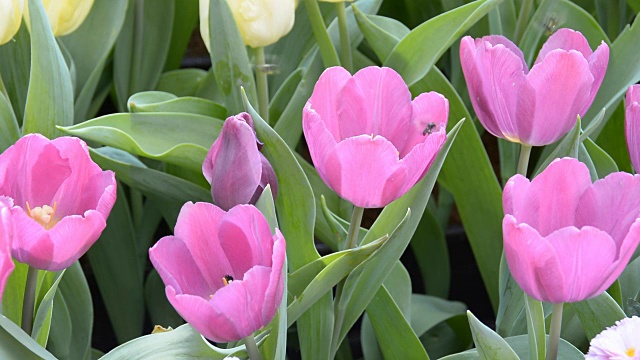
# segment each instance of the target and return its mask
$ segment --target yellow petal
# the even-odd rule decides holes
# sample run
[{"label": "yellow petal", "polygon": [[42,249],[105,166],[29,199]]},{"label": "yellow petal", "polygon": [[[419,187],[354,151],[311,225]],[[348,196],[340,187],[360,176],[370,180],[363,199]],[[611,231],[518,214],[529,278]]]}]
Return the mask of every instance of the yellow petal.
[{"label": "yellow petal", "polygon": [[[54,36],[62,36],[67,35],[76,30],[84,21],[88,15],[93,5],[94,0],[41,0],[46,13]],[[28,7],[25,7],[25,16],[28,20]]]},{"label": "yellow petal", "polygon": [[19,29],[21,22],[24,4],[24,0],[0,0],[0,46],[12,39]]}]

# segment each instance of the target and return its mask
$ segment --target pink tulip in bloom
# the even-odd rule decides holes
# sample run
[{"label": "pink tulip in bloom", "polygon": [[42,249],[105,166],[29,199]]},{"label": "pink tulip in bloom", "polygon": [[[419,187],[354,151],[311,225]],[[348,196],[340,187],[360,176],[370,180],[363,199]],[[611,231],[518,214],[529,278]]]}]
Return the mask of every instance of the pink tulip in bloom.
[{"label": "pink tulip in bloom", "polygon": [[204,176],[211,185],[211,192],[215,204],[224,210],[228,210],[238,204],[254,204],[259,198],[267,184],[271,185],[274,198],[277,194],[277,178],[272,166],[260,151],[262,145],[257,138],[253,126],[253,122],[249,114],[244,112],[237,115],[229,117],[225,122],[219,136],[213,144],[207,155],[202,167]]},{"label": "pink tulip in bloom", "polygon": [[554,161],[532,181],[520,175],[513,176],[506,184],[503,195],[503,204],[505,215],[503,222],[504,250],[509,267],[514,278],[525,292],[535,299],[552,303],[577,302],[597,296],[607,289],[621,274],[640,241],[640,176],[617,171],[592,184],[588,168],[576,159],[564,158]]},{"label": "pink tulip in bloom", "polygon": [[106,220],[116,199],[116,182],[114,173],[110,171],[103,171],[90,158],[87,146],[82,140],[72,137],[62,137],[50,140],[39,134],[29,134],[22,138],[0,155],[0,195],[13,198],[14,205],[11,209],[15,230],[12,248],[12,256],[17,260],[38,269],[57,271],[66,268],[83,255],[99,237],[106,225]]},{"label": "pink tulip in bloom", "polygon": [[498,137],[511,141],[533,146],[548,145],[558,140],[574,126],[578,115],[583,116],[590,106],[604,78],[609,58],[609,48],[604,42],[593,52],[587,41],[581,33],[568,29],[560,29],[549,38],[542,48],[533,67],[529,70],[521,50],[506,37],[494,35],[476,39],[467,36],[462,39],[460,47],[461,64],[468,85],[468,89],[473,106],[480,121],[488,132]]},{"label": "pink tulip in bloom", "polygon": [[616,322],[615,326],[609,327],[591,340],[589,351],[585,356],[585,360],[621,360],[625,359],[640,360],[640,318],[634,316]]},{"label": "pink tulip in bloom", "polygon": [[13,224],[11,220],[11,212],[10,210],[13,205],[12,199],[0,196],[0,303],[1,301],[5,286],[9,276],[12,272],[14,268],[14,264],[11,257],[11,246],[13,239]]},{"label": "pink tulip in bloom", "polygon": [[640,172],[640,83],[629,87],[626,98],[625,129],[628,149],[632,163],[636,173]]},{"label": "pink tulip in bloom", "polygon": [[246,337],[269,323],[274,317],[283,297],[284,283],[283,266],[286,254],[286,241],[278,229],[273,236],[267,221],[257,208],[251,205],[237,205],[227,212],[212,204],[188,202],[182,207],[175,228],[175,236],[167,236],[159,240],[149,251],[151,261],[165,283],[167,298],[180,315],[205,337],[216,342],[236,341]]},{"label": "pink tulip in bloom", "polygon": [[390,68],[370,66],[359,71],[353,76],[346,70],[340,67],[326,69],[316,84],[312,95],[303,110],[303,129],[313,162],[320,176],[332,190],[358,207],[369,208],[383,207],[402,196],[425,175],[446,139],[446,129],[449,107],[447,99],[435,92],[421,94],[412,101],[410,92],[400,75]]}]

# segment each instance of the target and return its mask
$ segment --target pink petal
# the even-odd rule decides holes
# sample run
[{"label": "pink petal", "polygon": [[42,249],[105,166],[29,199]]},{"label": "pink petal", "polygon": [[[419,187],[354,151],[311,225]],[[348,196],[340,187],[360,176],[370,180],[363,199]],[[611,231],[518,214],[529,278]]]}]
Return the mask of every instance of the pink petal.
[{"label": "pink petal", "polygon": [[469,36],[462,38],[460,48],[461,64],[467,83],[472,104],[479,119],[485,129],[495,136],[508,139],[512,141],[518,141],[519,135],[515,115],[516,104],[519,90],[524,82],[527,68],[521,51],[506,38],[499,36],[486,37],[475,41]]},{"label": "pink petal", "polygon": [[326,157],[324,164],[319,166],[324,168],[327,183],[335,192],[355,205],[366,208],[382,207],[401,196],[401,189],[405,186],[406,176],[406,169],[400,166],[397,149],[388,140],[381,136],[360,135],[343,140]]},{"label": "pink petal", "polygon": [[575,124],[578,115],[585,115],[582,112],[588,100],[594,78],[589,69],[588,63],[578,51],[553,50],[546,55],[543,60],[531,69],[521,90],[517,105],[517,127],[521,142],[526,144],[536,146],[545,145],[555,142],[568,132]]},{"label": "pink petal", "polygon": [[274,238],[273,252],[271,262],[272,268],[269,280],[269,284],[266,290],[262,310],[262,321],[264,324],[269,323],[274,316],[283,299],[284,285],[284,275],[283,268],[286,256],[286,245],[285,240],[278,228],[273,238]]},{"label": "pink petal", "polygon": [[250,201],[249,204],[255,204],[259,199],[267,185],[271,185],[271,190],[273,199],[275,200],[277,196],[278,188],[277,176],[271,164],[261,152],[260,154],[261,160],[262,172],[261,176],[260,183]]},{"label": "pink petal", "polygon": [[587,167],[576,159],[568,158],[554,160],[548,167],[529,184],[522,180],[509,181],[506,192],[511,199],[513,205],[512,214],[517,220],[518,224],[527,224],[538,231],[541,236],[546,236],[555,231],[575,224],[575,214],[581,195],[592,185]]},{"label": "pink petal", "polygon": [[11,212],[10,208],[14,205],[10,198],[2,197],[0,195],[0,303],[1,301],[6,283],[15,266],[12,260],[11,253],[11,245],[13,241],[13,223],[11,219]]},{"label": "pink petal", "polygon": [[238,281],[234,281],[230,284],[218,290],[210,302],[212,307],[220,313],[225,314],[233,323],[242,339],[268,324],[269,318],[267,322],[263,322],[262,314],[263,314],[262,308],[265,301],[265,294],[269,284],[272,269],[264,266],[255,266],[248,271],[243,279]]},{"label": "pink petal", "polygon": [[503,201],[503,210],[506,215],[513,215],[517,210],[519,214],[521,209],[525,209],[528,205],[527,192],[530,185],[530,180],[520,174],[516,174],[509,179],[504,188],[502,197]]},{"label": "pink petal", "polygon": [[350,79],[346,83],[340,92],[337,99],[340,133],[342,139],[364,134],[369,135],[381,135],[391,142],[397,148],[401,148],[413,129],[412,118],[411,93],[401,76],[391,68],[370,66],[359,71]]},{"label": "pink petal", "polygon": [[547,54],[553,50],[560,49],[567,51],[574,50],[580,52],[585,59],[589,58],[593,53],[586,38],[579,32],[568,28],[563,28],[556,31],[554,34],[550,36],[542,47],[535,62],[537,64],[544,60]]},{"label": "pink petal", "polygon": [[207,283],[200,270],[194,261],[192,255],[183,240],[174,236],[165,236],[156,243],[149,251],[149,257],[154,267],[158,272],[164,283],[167,287],[171,287],[179,294],[186,294],[195,295],[207,299],[215,292]]},{"label": "pink petal", "polygon": [[640,216],[640,175],[633,175],[622,172],[615,172],[596,182],[587,189],[582,196],[576,214],[576,227],[592,226],[609,233],[616,243],[620,247],[631,226]]},{"label": "pink petal", "polygon": [[176,237],[180,238],[185,243],[191,254],[195,263],[206,280],[210,288],[216,290],[224,285],[222,280],[225,275],[230,275],[235,278],[242,275],[233,273],[232,268],[220,244],[219,235],[219,225],[225,213],[224,211],[212,204],[203,202],[195,203],[187,202],[183,206],[178,217],[174,232]]},{"label": "pink petal", "polygon": [[410,134],[407,139],[400,149],[400,158],[404,158],[417,144],[424,142],[425,138],[430,134],[438,132],[442,129],[446,129],[449,112],[449,102],[444,96],[436,92],[429,92],[418,95],[412,102],[412,126],[405,130]]},{"label": "pink petal", "polygon": [[585,114],[591,105],[602,83],[605,76],[609,60],[610,51],[608,46],[606,43],[602,42],[591,56],[587,58],[589,64],[589,68],[594,78],[589,97],[584,107],[580,113]]},{"label": "pink petal", "polygon": [[406,178],[402,187],[400,188],[398,197],[409,191],[416,183],[422,179],[433,163],[438,153],[446,140],[445,128],[441,127],[439,131],[428,136],[427,140],[415,146],[400,162],[401,167],[405,169],[406,173]]},{"label": "pink petal", "polygon": [[341,90],[345,85],[347,81],[351,78],[351,74],[344,68],[337,66],[326,69],[315,84],[312,95],[307,104],[311,108],[319,115],[327,130],[332,134],[334,141],[340,141],[342,138],[340,134],[338,111],[338,98]]},{"label": "pink petal", "polygon": [[626,97],[625,128],[626,140],[630,157],[634,168],[636,172],[640,172],[640,85],[634,85],[629,87]]},{"label": "pink petal", "polygon": [[538,300],[553,302],[564,294],[565,279],[559,264],[559,257],[549,242],[530,226],[526,224],[518,224],[514,216],[506,215],[503,221],[504,247],[504,252],[511,274],[526,294]]},{"label": "pink petal", "polygon": [[549,294],[549,300],[554,303],[563,302],[578,302],[599,295],[598,289],[602,288],[606,289],[613,283],[614,279],[608,284],[603,284],[612,272],[614,263],[617,257],[617,248],[613,239],[605,232],[595,228],[587,226],[579,230],[574,227],[563,228],[549,235],[546,239],[558,255],[558,259],[565,283],[562,293],[554,294]]},{"label": "pink petal", "polygon": [[332,152],[337,144],[335,139],[326,126],[326,123],[315,110],[311,108],[312,104],[308,101],[303,110],[303,130],[309,149],[311,157],[318,173],[325,183],[329,184],[332,180],[327,178],[325,166],[325,161],[328,153]]},{"label": "pink petal", "polygon": [[240,281],[248,270],[257,265],[271,267],[271,258],[273,251],[273,240],[268,222],[258,209],[251,205],[239,205],[234,207],[225,214],[219,224],[218,238],[221,248],[225,253],[230,265],[233,270],[231,276]]}]

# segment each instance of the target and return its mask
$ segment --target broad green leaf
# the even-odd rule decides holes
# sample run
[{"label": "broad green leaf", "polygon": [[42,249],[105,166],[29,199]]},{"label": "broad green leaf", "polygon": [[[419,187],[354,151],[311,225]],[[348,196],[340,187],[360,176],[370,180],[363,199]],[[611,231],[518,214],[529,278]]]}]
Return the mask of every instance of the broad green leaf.
[{"label": "broad green leaf", "polygon": [[165,328],[171,327],[176,328],[185,323],[185,322],[172,306],[168,300],[165,293],[165,285],[158,273],[154,268],[149,273],[146,279],[144,288],[145,302],[153,325],[159,325]]},{"label": "broad green leaf", "polygon": [[9,101],[1,92],[0,95],[0,152],[4,152],[7,148],[15,143],[20,137],[20,130],[18,126],[18,123]]},{"label": "broad green leaf", "polygon": [[450,266],[448,249],[444,232],[431,212],[428,208],[419,223],[415,233],[411,240],[411,248],[414,254],[424,282],[425,291],[428,295],[432,295],[447,298],[449,293],[450,279]]},{"label": "broad green leaf", "polygon": [[251,102],[256,104],[256,87],[251,65],[247,52],[236,24],[232,13],[226,0],[210,0],[209,11],[209,20],[211,60],[212,68],[216,78],[217,85],[225,100],[225,107],[233,114],[239,113],[245,108],[240,90],[242,86]]},{"label": "broad green leaf", "polygon": [[129,112],[159,112],[196,114],[221,119],[226,117],[227,111],[223,106],[209,100],[191,96],[183,97],[178,97],[170,93],[154,91],[136,93],[130,97],[127,103]]},{"label": "broad green leaf", "polygon": [[603,178],[611,173],[619,171],[617,166],[614,160],[601,148],[590,139],[588,137],[583,143],[596,169],[598,178]]},{"label": "broad green leaf", "polygon": [[116,202],[107,221],[107,226],[98,240],[91,248],[88,253],[88,257],[110,320],[119,343],[122,343],[142,335],[144,315],[143,280],[136,244],[137,239],[132,222],[127,195],[121,183],[118,189]]},{"label": "broad green leaf", "polygon": [[[409,33],[409,30],[400,23],[392,19],[374,15],[365,15],[355,6],[353,6],[356,20],[360,29],[367,40],[380,60],[384,63],[393,49],[400,40]],[[394,26],[396,28],[395,32],[387,31],[386,28]],[[376,21],[383,24],[377,24]]]},{"label": "broad green leaf", "polygon": [[188,68],[186,69],[182,69],[174,70],[163,73],[158,82],[156,89],[158,91],[169,92],[179,97],[188,96],[195,96],[205,80],[211,73],[204,70],[192,68]]},{"label": "broad green leaf", "polygon": [[278,224],[275,207],[273,195],[270,184],[267,184],[258,200],[255,205],[261,212],[264,215],[268,222],[272,233],[275,233],[275,229],[278,228]]},{"label": "broad green leaf", "polygon": [[499,292],[500,300],[496,320],[496,329],[497,333],[504,337],[526,334],[526,321],[524,293],[510,273],[504,252],[501,257],[500,264]]},{"label": "broad green leaf", "polygon": [[505,340],[487,326],[483,324],[469,311],[467,313],[474,341],[481,359],[519,360],[519,358],[514,351]]},{"label": "broad green leaf", "polygon": [[208,190],[180,178],[155,170],[147,168],[140,162],[136,163],[133,159],[138,159],[123,151],[107,147],[96,149],[90,149],[92,158],[101,168],[111,170],[115,172],[119,180],[149,196],[153,196],[160,197],[174,203],[182,204],[188,201],[211,201],[211,196]]},{"label": "broad green leaf", "polygon": [[26,101],[23,123],[23,133],[41,133],[50,139],[62,135],[55,127],[73,125],[74,113],[73,105],[74,101],[71,79],[67,66],[49,26],[42,3],[36,0],[28,0],[31,29],[31,67],[29,85]]},{"label": "broad green leaf", "polygon": [[605,292],[595,298],[572,304],[582,324],[588,338],[591,339],[608,327],[613,326],[615,322],[626,317],[625,313],[611,296]]},{"label": "broad green leaf", "polygon": [[[399,72],[408,84],[412,84],[418,81],[426,75],[434,64],[461,35],[482,18],[503,0],[479,0],[442,14],[427,21],[413,30],[398,43],[384,62],[384,65],[392,68]],[[423,46],[428,42],[429,46]]]},{"label": "broad green leaf", "polygon": [[[506,343],[513,349],[518,356],[519,359],[529,359],[529,347],[527,335],[521,335],[519,336],[505,338]],[[563,339],[560,339],[558,355],[557,360],[584,360],[584,354],[568,342]],[[501,357],[495,358],[481,356],[475,348],[464,352],[443,357],[439,360],[481,360],[506,359]]]},{"label": "broad green leaf", "polygon": [[[375,295],[391,269],[407,247],[414,232],[421,218],[441,167],[455,138],[464,122],[464,118],[448,132],[447,139],[424,178],[419,182],[406,194],[399,199],[386,206],[368,232],[360,245],[364,245],[393,231],[400,225],[403,219],[401,215],[411,209],[412,216],[400,230],[396,239],[383,248],[378,256],[366,265],[361,274],[352,274],[347,277],[343,293],[352,295],[342,297],[338,306],[344,310],[344,321],[337,335],[339,344]],[[368,313],[371,318],[377,315],[374,309]]]},{"label": "broad green leaf", "polygon": [[67,133],[108,146],[124,150],[133,154],[177,165],[200,172],[205,156],[211,145],[221,130],[223,122],[217,119],[201,115],[178,113],[120,113],[107,115],[65,128],[60,129]]},{"label": "broad green leaf", "polygon": [[[221,349],[210,344],[194,329],[188,324],[184,324],[176,329],[165,332],[148,335],[132,340],[114,349],[101,358],[103,360],[127,360],[164,359],[168,360],[180,358],[211,360],[221,360],[228,356],[246,356],[244,345],[227,349]],[[262,335],[259,340],[255,339],[259,344],[265,338]]]},{"label": "broad green leaf", "polygon": [[74,264],[65,270],[65,274],[60,283],[55,297],[50,335],[47,347],[58,359],[86,359],[91,349],[91,344],[93,321],[93,306],[88,284],[78,261]]},{"label": "broad green leaf", "polygon": [[41,346],[46,347],[48,341],[51,324],[51,321],[53,309],[53,303],[55,295],[58,289],[58,286],[64,274],[65,270],[63,270],[55,275],[55,279],[52,285],[47,290],[39,304],[36,311],[33,322],[33,327],[31,335],[33,339],[37,341]]},{"label": "broad green leaf", "polygon": [[545,317],[542,302],[534,299],[527,295],[524,297],[526,309],[527,323],[530,349],[530,360],[544,360],[546,356],[546,350]]},{"label": "broad green leaf", "polygon": [[433,296],[418,294],[412,294],[411,301],[411,326],[419,337],[439,324],[456,316],[462,315],[466,315],[467,306],[460,302],[447,300]]},{"label": "broad green leaf", "polygon": [[17,325],[4,316],[0,315],[0,358],[5,359],[35,360],[39,360],[43,359],[48,360],[57,360],[54,356],[43,348]]},{"label": "broad green leaf", "polygon": [[621,145],[626,143],[625,134],[625,105],[622,101],[604,126],[597,139],[596,143],[608,154],[613,158],[620,170],[631,173],[633,171],[629,154],[627,147]]},{"label": "broad green leaf", "polygon": [[278,89],[271,99],[269,106],[269,118],[274,120],[276,124],[281,116],[291,101],[292,97],[296,96],[296,91],[306,71],[302,68],[299,68],[288,76],[282,85]]},{"label": "broad green leaf", "polygon": [[131,0],[129,5],[124,24],[116,42],[114,52],[114,84],[118,108],[122,113],[126,108],[126,101],[133,94],[142,91],[154,89],[162,73],[168,54],[172,32],[175,7],[174,0]]},{"label": "broad green leaf", "polygon": [[174,0],[175,4],[174,18],[169,51],[168,52],[168,57],[165,64],[165,70],[171,70],[179,68],[184,57],[196,25],[198,24],[199,16],[199,4],[198,0]]},{"label": "broad green leaf", "polygon": [[25,105],[28,89],[30,75],[31,53],[31,42],[29,32],[24,20],[20,29],[14,36],[13,40],[0,46],[0,79],[3,84],[17,119],[21,125],[24,117]]}]

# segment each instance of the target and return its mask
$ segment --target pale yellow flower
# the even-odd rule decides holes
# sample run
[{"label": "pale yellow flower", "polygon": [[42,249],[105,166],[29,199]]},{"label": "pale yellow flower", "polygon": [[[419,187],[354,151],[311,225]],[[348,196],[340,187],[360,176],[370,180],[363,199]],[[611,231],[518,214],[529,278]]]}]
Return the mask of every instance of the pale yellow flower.
[{"label": "pale yellow flower", "polygon": [[24,4],[24,0],[0,0],[0,46],[12,39],[19,29],[20,27]]},{"label": "pale yellow flower", "polygon": [[[70,34],[78,28],[84,21],[88,15],[93,5],[94,0],[41,0],[45,10],[54,36],[62,36]],[[28,18],[28,6],[25,9],[25,17]],[[109,16],[107,13],[105,16]]]}]

